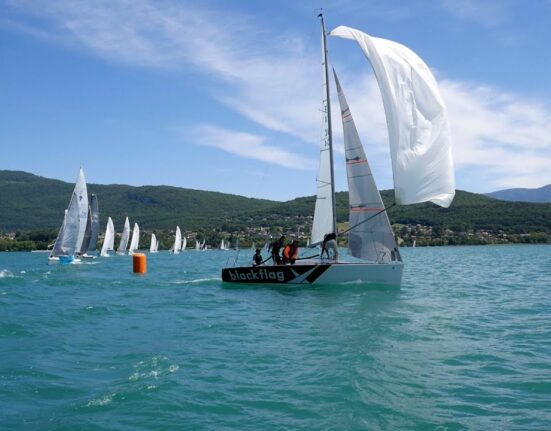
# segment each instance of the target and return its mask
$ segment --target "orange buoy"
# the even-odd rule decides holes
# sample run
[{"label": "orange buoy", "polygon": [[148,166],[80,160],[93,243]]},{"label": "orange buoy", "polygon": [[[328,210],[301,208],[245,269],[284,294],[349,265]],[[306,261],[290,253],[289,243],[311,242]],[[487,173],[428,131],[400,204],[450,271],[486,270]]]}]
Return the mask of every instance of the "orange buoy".
[{"label": "orange buoy", "polygon": [[146,255],[142,253],[134,253],[133,256],[133,272],[136,273],[146,273],[147,268],[146,259]]}]

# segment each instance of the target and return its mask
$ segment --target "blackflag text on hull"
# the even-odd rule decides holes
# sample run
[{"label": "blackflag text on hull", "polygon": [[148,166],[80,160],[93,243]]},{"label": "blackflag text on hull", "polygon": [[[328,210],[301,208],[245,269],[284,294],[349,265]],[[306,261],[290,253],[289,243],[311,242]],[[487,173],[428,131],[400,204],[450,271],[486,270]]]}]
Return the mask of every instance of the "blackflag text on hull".
[{"label": "blackflag text on hull", "polygon": [[[298,261],[292,265],[265,265],[222,269],[222,280],[226,282],[247,283],[316,284],[359,282],[395,285],[401,285],[403,264],[383,202],[377,187],[349,107],[337,75],[333,70],[341,111],[349,194],[349,229],[338,234],[336,220],[328,56],[324,18],[320,13],[322,34],[323,98],[322,107],[323,125],[317,186],[317,195],[310,244],[319,246],[328,234],[348,235],[348,256],[361,259],[360,264],[319,258]],[[395,204],[410,204],[430,201],[445,208],[450,205],[455,193],[450,134],[447,113],[435,79],[428,67],[415,53],[399,43],[370,36],[352,28],[341,26],[329,33],[333,36],[356,40],[369,60],[380,88],[387,121],[395,194]]]}]

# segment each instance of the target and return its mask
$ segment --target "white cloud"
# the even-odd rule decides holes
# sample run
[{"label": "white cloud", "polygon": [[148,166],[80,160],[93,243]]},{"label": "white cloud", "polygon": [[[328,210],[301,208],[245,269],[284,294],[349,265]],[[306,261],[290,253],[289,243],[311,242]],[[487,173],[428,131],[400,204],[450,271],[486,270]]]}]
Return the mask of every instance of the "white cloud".
[{"label": "white cloud", "polygon": [[186,133],[186,139],[194,144],[213,147],[238,156],[262,161],[264,162],[295,169],[306,170],[314,169],[317,164],[313,161],[267,143],[265,137],[248,133],[229,130],[211,125],[199,125]]}]

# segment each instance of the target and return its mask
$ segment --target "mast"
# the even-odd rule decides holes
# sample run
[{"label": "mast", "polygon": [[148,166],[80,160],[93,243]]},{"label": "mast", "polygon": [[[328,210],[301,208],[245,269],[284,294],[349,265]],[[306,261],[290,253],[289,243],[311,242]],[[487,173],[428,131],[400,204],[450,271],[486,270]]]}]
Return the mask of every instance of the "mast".
[{"label": "mast", "polygon": [[327,133],[330,161],[331,194],[332,200],[332,223],[333,233],[337,234],[336,211],[334,175],[333,148],[332,130],[331,117],[330,100],[328,64],[328,53],[326,41],[326,33],[323,14],[322,12],[317,16],[321,18],[322,40],[322,63],[324,70],[325,101],[325,108],[327,119]]}]

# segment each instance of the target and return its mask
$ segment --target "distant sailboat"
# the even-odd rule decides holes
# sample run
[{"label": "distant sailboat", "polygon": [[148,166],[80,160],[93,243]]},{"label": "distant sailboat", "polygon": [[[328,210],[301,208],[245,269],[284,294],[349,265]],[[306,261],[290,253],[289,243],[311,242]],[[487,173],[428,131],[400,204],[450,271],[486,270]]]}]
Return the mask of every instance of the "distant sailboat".
[{"label": "distant sailboat", "polygon": [[76,260],[75,255],[81,248],[85,233],[88,215],[88,198],[86,184],[82,167],[79,172],[75,186],[59,232],[49,257],[50,262],[70,263]]},{"label": "distant sailboat", "polygon": [[117,250],[117,254],[121,255],[126,253],[126,251],[129,239],[130,233],[130,225],[128,217],[126,217],[122,234],[118,249]]},{"label": "distant sailboat", "polygon": [[86,228],[82,245],[79,253],[82,258],[94,258],[95,256],[89,254],[97,251],[97,239],[99,232],[99,209],[97,195],[92,194],[91,201],[89,208]]},{"label": "distant sailboat", "polygon": [[131,255],[138,250],[139,244],[139,238],[140,232],[139,227],[137,223],[135,223],[134,226],[128,254]]},{"label": "distant sailboat", "polygon": [[222,238],[219,249],[222,250],[226,251],[229,250],[229,241],[227,244]]},{"label": "distant sailboat", "polygon": [[176,228],[176,230],[174,244],[172,248],[172,253],[174,254],[178,254],[182,245],[182,242],[181,231],[178,225]]},{"label": "distant sailboat", "polygon": [[108,220],[105,232],[104,239],[100,255],[104,257],[109,256],[108,251],[114,251],[114,240],[115,236],[114,225],[111,217],[108,217]]},{"label": "distant sailboat", "polygon": [[186,237],[183,237],[181,250],[184,251],[186,250],[187,245],[187,241]]},{"label": "distant sailboat", "polygon": [[157,253],[158,251],[159,242],[156,238],[155,234],[153,232],[151,236],[150,253]]},{"label": "distant sailboat", "polygon": [[195,250],[197,250],[197,251],[201,250],[201,245],[200,241],[196,238],[195,243]]}]

